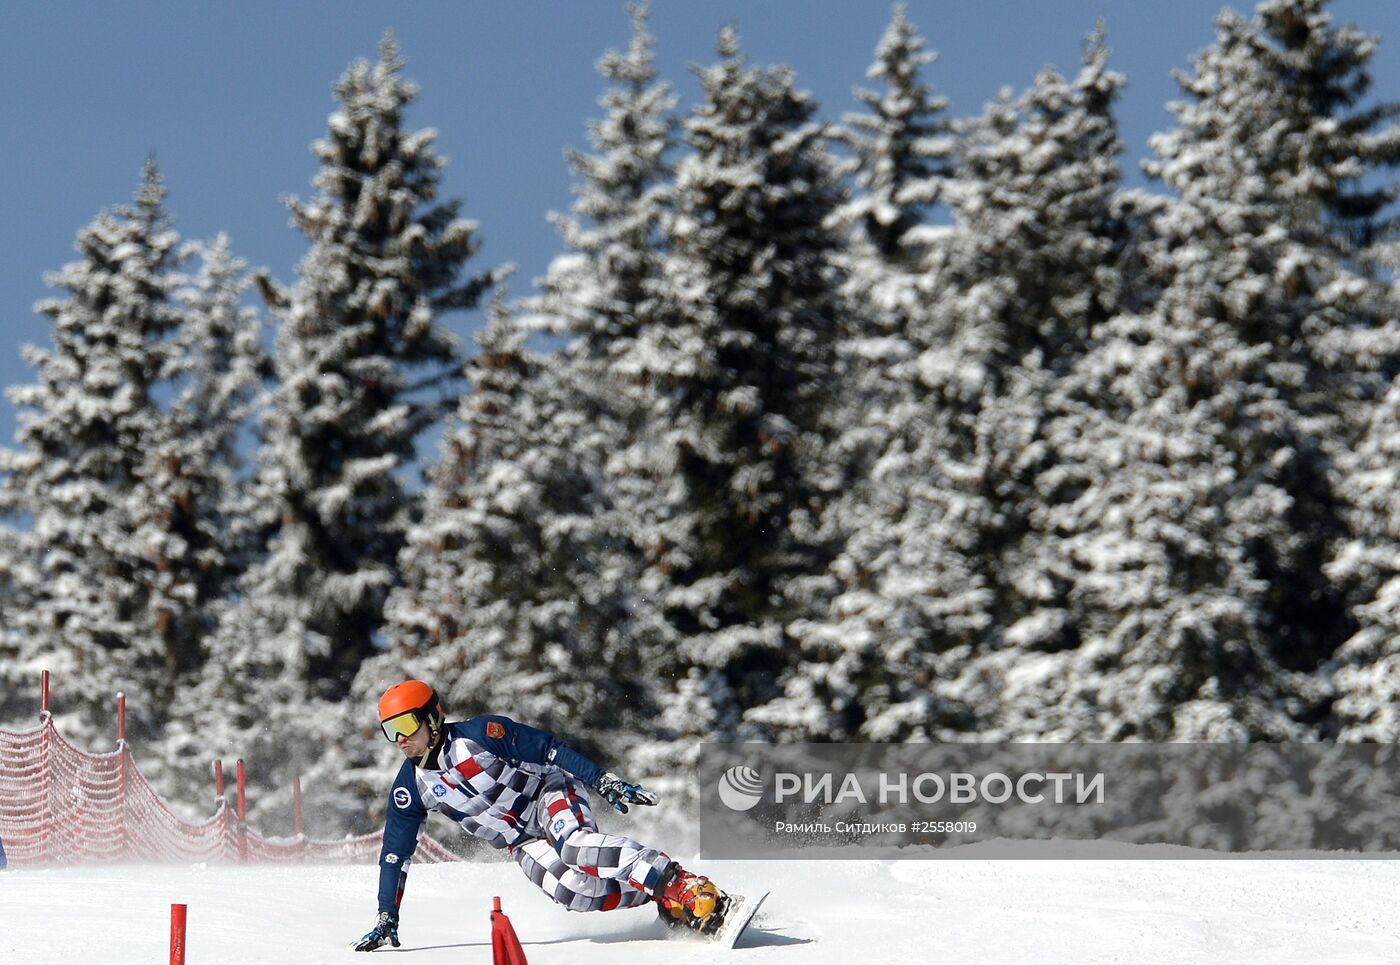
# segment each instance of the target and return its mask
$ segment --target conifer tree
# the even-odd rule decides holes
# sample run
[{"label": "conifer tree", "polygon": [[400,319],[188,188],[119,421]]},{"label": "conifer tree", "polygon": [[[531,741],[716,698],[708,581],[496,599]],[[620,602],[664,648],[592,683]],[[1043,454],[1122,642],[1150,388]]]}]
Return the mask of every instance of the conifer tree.
[{"label": "conifer tree", "polygon": [[1076,401],[1100,423],[1080,426],[1081,451],[1098,476],[1057,525],[1071,536],[1070,556],[1084,568],[1074,594],[1089,606],[1083,698],[1107,736],[1186,739],[1279,738],[1317,733],[1326,697],[1312,676],[1348,633],[1346,616],[1322,572],[1325,550],[1341,531],[1333,487],[1335,440],[1348,435],[1339,407],[1356,393],[1373,393],[1342,348],[1378,323],[1366,307],[1365,282],[1350,271],[1344,234],[1326,228],[1333,193],[1306,187],[1354,177],[1356,167],[1315,146],[1328,130],[1347,130],[1326,114],[1326,100],[1299,95],[1297,64],[1281,72],[1268,20],[1225,12],[1218,17],[1216,42],[1196,57],[1194,74],[1178,77],[1190,99],[1173,106],[1180,126],[1153,139],[1158,159],[1148,168],[1179,196],[1163,203],[1144,257],[1157,291],[1148,310],[1121,314],[1106,325],[1103,345],[1080,367]]},{"label": "conifer tree", "polygon": [[1358,629],[1340,648],[1326,669],[1335,699],[1329,731],[1342,740],[1390,742],[1400,736],[1400,609],[1400,556],[1394,537],[1400,530],[1400,501],[1396,496],[1395,473],[1400,461],[1400,390],[1393,382],[1385,397],[1371,409],[1372,423],[1354,454],[1340,463],[1346,475],[1341,487],[1351,535],[1340,542],[1326,571],[1339,584],[1353,588],[1351,614]]},{"label": "conifer tree", "polygon": [[110,719],[110,703],[117,690],[132,695],[132,736],[149,734],[157,726],[159,705],[153,689],[168,664],[163,640],[149,623],[150,575],[156,564],[137,537],[147,492],[142,475],[149,446],[160,437],[164,418],[156,398],[168,380],[171,338],[181,319],[174,293],[181,282],[179,240],[164,207],[165,191],[153,160],[147,163],[134,203],[105,212],[77,235],[79,259],[46,280],[64,296],[39,303],[38,311],[53,323],[53,348],[25,347],[25,359],[37,370],[37,383],[10,389],[10,398],[21,410],[17,449],[4,451],[0,466],[5,475],[0,504],[12,521],[27,516],[31,526],[15,535],[13,575],[23,606],[12,614],[24,666],[52,669],[69,702],[69,736],[82,740]]},{"label": "conifer tree", "polygon": [[871,109],[868,114],[847,114],[833,135],[855,155],[846,165],[856,185],[852,197],[838,208],[834,221],[845,233],[838,259],[843,271],[845,304],[836,361],[841,408],[832,428],[846,476],[842,498],[827,520],[853,534],[867,528],[861,511],[877,494],[860,491],[869,481],[873,464],[917,415],[920,393],[911,360],[919,353],[918,330],[930,297],[928,274],[946,230],[926,223],[931,205],[944,200],[953,180],[956,139],[953,122],[943,115],[948,104],[923,81],[921,69],[937,60],[899,4],[877,50],[867,76],[885,81],[882,93],[857,88],[856,96]]},{"label": "conifer tree", "polygon": [[1057,412],[1057,395],[1106,319],[1121,306],[1132,223],[1118,196],[1120,143],[1112,108],[1126,79],[1110,69],[1102,23],[1086,40],[1081,69],[1072,82],[1046,67],[1018,100],[999,99],[969,131],[962,153],[956,201],[958,238],[940,268],[951,289],[935,313],[952,316],[935,329],[953,332],[962,353],[948,360],[945,370],[982,373],[969,393],[965,375],[956,375],[939,394],[957,413],[941,452],[958,453],[969,472],[955,474],[963,500],[985,500],[973,541],[996,626],[972,647],[955,688],[963,705],[977,708],[982,727],[1006,727],[1006,737],[1058,733],[1051,720],[1036,720],[1045,684],[1017,687],[1032,665],[1045,672],[1070,660],[1081,639],[1073,606],[1073,579],[1065,569],[1050,516],[1084,482],[1077,465],[1075,412]]},{"label": "conifer tree", "polygon": [[1331,242],[1361,252],[1391,236],[1399,223],[1392,207],[1397,195],[1393,182],[1367,178],[1365,173],[1400,166],[1400,138],[1396,134],[1400,101],[1366,102],[1374,82],[1370,66],[1381,41],[1350,24],[1334,25],[1327,10],[1331,0],[1265,0],[1258,5],[1249,43],[1263,70],[1278,84],[1288,106],[1287,133],[1276,142],[1281,161],[1274,189],[1305,201],[1305,209],[1320,205],[1327,216],[1320,224],[1332,233]]},{"label": "conifer tree", "polygon": [[825,432],[832,388],[833,346],[840,311],[839,278],[833,261],[841,241],[828,222],[843,198],[810,97],[794,88],[790,70],[748,67],[732,28],[721,33],[718,63],[700,72],[704,101],[683,124],[692,152],[679,163],[665,282],[666,324],[645,331],[637,358],[658,399],[648,475],[662,501],[641,584],[662,606],[668,636],[655,651],[658,676],[683,682],[670,698],[687,706],[662,722],[684,718],[678,738],[714,719],[710,736],[736,736],[735,715],[779,696],[776,680],[792,661],[785,627],[814,609],[831,553],[816,529],[833,480]]},{"label": "conifer tree", "polygon": [[654,397],[639,360],[642,333],[665,323],[659,293],[672,174],[667,156],[676,141],[675,99],[668,84],[657,79],[653,39],[648,30],[649,4],[629,7],[634,31],[626,53],[608,52],[597,65],[608,86],[600,101],[605,114],[588,126],[593,153],[569,152],[569,164],[578,177],[572,214],[554,217],[568,250],[553,261],[525,320],[527,326],[569,339],[555,357],[541,361],[538,382],[557,395],[555,420],[574,424],[566,431],[541,432],[540,441],[558,439],[566,450],[555,455],[560,470],[585,483],[568,516],[577,553],[551,576],[556,612],[574,615],[562,635],[594,650],[597,667],[574,684],[574,688],[608,695],[614,702],[571,724],[610,744],[609,754],[625,754],[627,737],[639,731],[619,721],[645,715],[651,703],[642,654],[657,645],[657,601],[638,590],[643,546],[650,545],[657,507],[654,486],[636,470],[647,462]]},{"label": "conifer tree", "polygon": [[955,177],[941,189],[954,208],[955,222],[944,243],[926,251],[923,310],[911,317],[912,360],[889,367],[905,403],[865,488],[868,519],[852,531],[836,570],[849,590],[836,600],[823,659],[813,659],[825,681],[813,693],[844,694],[833,738],[895,739],[974,732],[997,721],[1010,669],[1035,658],[1029,651],[1066,649],[1075,642],[1053,556],[1047,555],[1033,518],[1047,495],[1037,491],[1040,478],[1061,459],[1048,437],[1047,400],[1118,296],[1117,262],[1120,227],[1114,208],[1120,146],[1111,108],[1123,78],[1110,71],[1101,30],[1087,43],[1084,67],[1072,84],[1048,68],[1019,100],[1003,94],[963,135]]},{"label": "conifer tree", "polygon": [[634,32],[627,53],[611,51],[599,60],[598,70],[609,85],[600,100],[605,115],[588,126],[594,154],[568,151],[569,165],[578,177],[572,214],[552,216],[569,252],[554,259],[542,284],[542,295],[531,304],[530,326],[570,338],[565,353],[580,374],[609,384],[607,391],[629,390],[639,329],[656,323],[657,282],[662,258],[662,237],[672,174],[667,155],[674,145],[677,121],[674,115],[676,100],[668,83],[657,79],[653,38],[648,30],[649,3],[629,6]]},{"label": "conifer tree", "polygon": [[[835,222],[843,229],[844,306],[837,364],[840,379],[829,429],[844,482],[823,520],[823,534],[842,551],[832,561],[830,575],[838,591],[828,610],[789,625],[802,659],[784,683],[784,698],[769,704],[760,715],[786,736],[836,740],[927,737],[946,714],[931,690],[934,669],[928,641],[935,625],[951,639],[986,627],[980,601],[985,596],[966,558],[922,496],[937,499],[932,466],[937,454],[924,446],[927,389],[921,384],[917,362],[924,346],[930,275],[938,235],[926,222],[929,205],[943,198],[953,180],[953,124],[943,116],[947,101],[932,94],[920,71],[935,58],[898,6],[867,75],[885,81],[883,92],[856,91],[871,113],[847,116],[839,138],[853,150],[854,196],[839,208]],[[914,558],[902,543],[903,526],[939,536],[923,538]],[[911,616],[927,600],[932,626]]]},{"label": "conifer tree", "polygon": [[460,203],[437,198],[444,161],[434,148],[435,131],[407,128],[403,114],[417,96],[391,35],[385,35],[376,64],[356,61],[334,87],[341,108],[330,116],[328,135],[313,146],[321,165],[311,202],[290,202],[296,225],[311,242],[290,290],[262,281],[276,320],[275,386],[263,417],[253,496],[269,536],[265,554],[240,582],[238,605],[222,622],[211,649],[220,671],[202,682],[206,701],[226,723],[210,722],[224,739],[255,745],[270,769],[295,756],[312,757],[310,739],[291,747],[281,736],[311,720],[335,722],[323,703],[343,700],[360,663],[374,651],[385,599],[397,582],[396,558],[414,514],[414,501],[399,474],[415,457],[416,439],[444,415],[462,375],[455,336],[439,323],[442,313],[474,306],[491,277],[462,278],[463,268],[477,248],[475,225],[458,217]]},{"label": "conifer tree", "polygon": [[443,401],[430,390],[450,389],[460,377],[455,337],[437,322],[442,312],[474,306],[486,280],[462,280],[460,271],[476,250],[475,225],[457,218],[459,203],[436,201],[443,161],[432,147],[436,132],[405,128],[402,114],[416,97],[417,87],[402,77],[403,64],[392,36],[385,36],[377,63],[356,62],[335,87],[343,108],[330,117],[329,136],[314,146],[322,167],[315,181],[319,194],[309,203],[292,203],[296,223],[312,244],[298,268],[299,280],[274,310],[278,319],[277,384],[266,419],[259,473],[260,501],[277,516],[270,557],[258,577],[308,631],[300,643],[313,658],[309,670],[335,693],[371,650],[384,598],[395,582],[393,560],[400,547],[411,501],[395,473],[414,458],[416,438],[443,415]]},{"label": "conifer tree", "polygon": [[1327,378],[1310,371],[1299,391],[1336,469],[1336,489],[1328,494],[1341,511],[1344,528],[1329,551],[1326,591],[1344,593],[1347,621],[1338,621],[1339,633],[1351,634],[1323,670],[1337,701],[1326,732],[1347,739],[1390,740],[1397,732],[1391,701],[1393,581],[1397,573],[1390,544],[1395,519],[1387,481],[1394,463],[1392,442],[1396,400],[1393,380],[1400,351],[1393,269],[1383,260],[1397,221],[1393,204],[1400,186],[1381,172],[1400,163],[1400,101],[1364,102],[1372,86],[1371,65],[1380,41],[1351,25],[1333,25],[1325,0],[1270,0],[1258,6],[1252,47],[1262,66],[1280,87],[1288,109],[1284,129],[1273,136],[1285,161],[1274,182],[1282,195],[1294,200],[1295,216],[1287,222],[1289,235],[1309,245],[1305,254],[1289,252],[1282,286],[1304,299],[1311,313],[1298,321]]},{"label": "conifer tree", "polygon": [[[1191,199],[1208,222],[1229,225],[1236,239],[1207,299],[1267,361],[1263,382],[1296,416],[1271,412],[1270,427],[1283,423],[1294,437],[1270,450],[1258,437],[1240,441],[1240,448],[1270,462],[1264,475],[1287,494],[1277,538],[1253,540],[1252,557],[1270,588],[1264,612],[1265,630],[1279,664],[1294,671],[1311,671],[1331,656],[1356,625],[1322,569],[1331,543],[1343,535],[1336,467],[1349,461],[1368,409],[1382,395],[1376,357],[1394,357],[1394,310],[1370,275],[1367,243],[1388,224],[1395,187],[1373,177],[1380,166],[1400,162],[1399,104],[1359,105],[1370,86],[1368,65],[1376,44],[1353,27],[1332,27],[1325,0],[1266,0],[1251,21],[1225,14],[1218,21],[1222,52],[1235,54],[1256,74],[1268,107],[1266,115],[1232,114],[1234,140],[1225,167],[1187,133],[1184,146],[1167,139],[1163,146],[1164,179],[1189,175],[1197,187]],[[1204,107],[1226,100],[1206,78],[1195,83]],[[1292,713],[1308,724],[1316,723],[1315,698]],[[1246,165],[1236,164],[1241,150],[1251,155]],[[1183,134],[1196,128],[1184,114]],[[1205,156],[1205,166],[1182,162]]]},{"label": "conifer tree", "polygon": [[876,60],[867,71],[869,79],[883,81],[883,91],[856,88],[856,98],[869,108],[869,113],[847,113],[834,137],[849,147],[854,156],[852,167],[857,192],[840,210],[840,221],[853,229],[852,245],[867,244],[886,267],[922,268],[916,230],[924,224],[928,208],[940,200],[940,186],[953,172],[953,154],[956,143],[952,121],[944,115],[949,103],[925,82],[921,72],[938,58],[907,17],[904,4],[897,4],[890,22],[875,51]]},{"label": "conifer tree", "polygon": [[625,683],[634,676],[636,660],[627,650],[625,612],[589,595],[580,575],[608,563],[608,544],[594,532],[597,478],[581,472],[569,444],[586,430],[587,415],[557,383],[557,357],[530,354],[522,332],[498,298],[467,371],[473,385],[443,443],[441,457],[430,473],[424,515],[400,558],[406,584],[394,593],[389,604],[391,652],[367,665],[360,680],[367,695],[384,689],[401,669],[423,668],[458,714],[505,712],[534,725],[567,733],[586,747],[637,723]]},{"label": "conifer tree", "polygon": [[[631,542],[641,499],[623,466],[645,406],[640,383],[627,372],[639,331],[655,321],[655,286],[661,259],[657,248],[668,172],[663,156],[674,140],[673,96],[656,78],[645,5],[631,8],[635,33],[627,54],[605,54],[598,67],[610,85],[602,99],[606,116],[589,126],[595,154],[569,153],[570,166],[581,176],[572,216],[555,218],[570,251],[556,259],[521,322],[514,320],[499,298],[467,372],[472,383],[429,479],[422,522],[414,528],[400,560],[406,584],[389,601],[390,652],[366,665],[358,685],[367,695],[414,667],[433,677],[457,713],[503,711],[535,725],[565,730],[573,741],[611,756],[626,753],[627,735],[641,732],[647,705],[634,631],[637,560]],[[523,347],[529,331],[544,331],[570,339],[559,352],[537,356]]]},{"label": "conifer tree", "polygon": [[[253,397],[270,365],[261,344],[261,322],[254,310],[239,305],[249,286],[244,263],[231,257],[227,236],[219,236],[211,246],[193,246],[203,258],[199,275],[177,297],[183,311],[180,327],[173,337],[165,378],[179,390],[147,447],[141,473],[143,507],[139,508],[136,540],[150,558],[150,619],[163,643],[169,688],[203,667],[203,645],[250,558],[249,506],[239,477],[244,462],[237,448],[239,433],[248,429]],[[164,704],[175,695],[169,689],[159,695]]]},{"label": "conifer tree", "polygon": [[[166,691],[161,695],[173,724],[163,734],[164,764],[185,777],[204,774],[207,735],[198,725],[206,695],[199,684],[208,672],[212,637],[232,606],[239,580],[257,558],[258,512],[249,489],[248,467],[243,452],[251,435],[255,402],[272,367],[262,343],[262,321],[256,310],[242,304],[251,283],[243,261],[232,256],[228,237],[220,234],[211,244],[194,246],[201,259],[199,272],[179,294],[184,317],[174,340],[170,371],[179,391],[170,404],[161,436],[148,451],[144,469],[148,500],[141,522],[140,542],[161,561],[153,570],[150,607],[156,628],[166,642]],[[228,654],[216,651],[215,678]]]}]

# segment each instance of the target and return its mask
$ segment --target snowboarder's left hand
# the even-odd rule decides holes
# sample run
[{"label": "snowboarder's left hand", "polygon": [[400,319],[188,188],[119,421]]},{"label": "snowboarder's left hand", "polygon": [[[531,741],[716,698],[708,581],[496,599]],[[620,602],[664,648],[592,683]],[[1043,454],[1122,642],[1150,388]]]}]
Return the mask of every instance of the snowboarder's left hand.
[{"label": "snowboarder's left hand", "polygon": [[596,789],[602,797],[620,813],[627,813],[629,804],[653,806],[658,803],[658,796],[636,784],[628,783],[610,772],[604,774],[596,785]]}]

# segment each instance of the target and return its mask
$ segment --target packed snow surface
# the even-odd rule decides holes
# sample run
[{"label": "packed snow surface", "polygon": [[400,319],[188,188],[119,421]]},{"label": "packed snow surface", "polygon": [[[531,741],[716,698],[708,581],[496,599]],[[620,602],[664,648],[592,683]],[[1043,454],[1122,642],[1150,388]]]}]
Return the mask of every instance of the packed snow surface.
[{"label": "packed snow surface", "polygon": [[[414,867],[401,916],[402,949],[373,953],[410,965],[490,961],[490,898],[500,895],[532,965],[616,965],[620,962],[782,965],[949,962],[1400,962],[1400,931],[1393,904],[1400,887],[1400,861],[1178,860],[774,861],[693,861],[724,886],[741,891],[773,890],[754,926],[733,952],[668,937],[650,908],[591,914],[567,913],[544,898],[512,863],[471,863]],[[371,961],[347,947],[373,923],[376,868],[366,866],[156,867],[101,866],[0,872],[0,961],[10,965],[83,962],[116,965],[168,961],[170,903],[188,905],[188,964],[273,963],[284,965]]]}]

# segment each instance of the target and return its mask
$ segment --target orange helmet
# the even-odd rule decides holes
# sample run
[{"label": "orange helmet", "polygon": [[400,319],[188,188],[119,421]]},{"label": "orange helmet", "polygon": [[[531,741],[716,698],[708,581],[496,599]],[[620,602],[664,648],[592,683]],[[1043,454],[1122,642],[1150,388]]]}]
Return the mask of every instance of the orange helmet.
[{"label": "orange helmet", "polygon": [[427,724],[434,734],[441,727],[446,714],[441,699],[431,686],[421,680],[406,680],[390,687],[379,699],[378,710],[382,730],[389,741],[396,741],[398,736],[412,736],[423,724]]}]

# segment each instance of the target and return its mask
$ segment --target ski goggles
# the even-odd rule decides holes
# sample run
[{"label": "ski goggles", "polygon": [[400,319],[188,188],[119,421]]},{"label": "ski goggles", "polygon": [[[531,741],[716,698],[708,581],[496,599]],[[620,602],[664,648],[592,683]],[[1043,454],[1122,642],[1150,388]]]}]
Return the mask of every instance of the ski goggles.
[{"label": "ski goggles", "polygon": [[396,742],[399,736],[410,737],[417,733],[424,723],[415,712],[411,711],[381,721],[381,727],[387,739],[392,742]]}]

